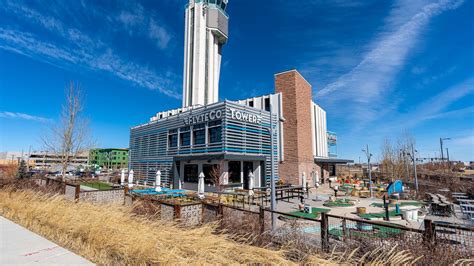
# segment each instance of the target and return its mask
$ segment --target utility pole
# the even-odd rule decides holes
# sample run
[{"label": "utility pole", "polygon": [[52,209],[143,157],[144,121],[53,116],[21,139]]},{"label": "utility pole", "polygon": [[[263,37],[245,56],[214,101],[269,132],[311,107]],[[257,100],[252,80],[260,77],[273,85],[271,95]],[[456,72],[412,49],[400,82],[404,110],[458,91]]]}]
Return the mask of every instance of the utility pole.
[{"label": "utility pole", "polygon": [[417,152],[414,148],[414,146],[415,145],[411,144],[411,153],[408,153],[413,163],[414,167],[414,174],[415,186],[417,196],[418,194],[418,186],[417,171],[417,167],[416,160],[417,162],[416,153]]},{"label": "utility pole", "polygon": [[370,162],[372,155],[369,151],[369,147],[367,143],[366,150],[361,150],[366,153],[368,163],[368,167],[369,185],[370,196],[372,199],[373,195],[372,186],[371,167]]},{"label": "utility pole", "polygon": [[404,150],[400,150],[403,157],[403,162],[406,168],[406,180],[408,183],[409,179],[409,167],[407,157],[410,154],[408,153],[403,149]]}]

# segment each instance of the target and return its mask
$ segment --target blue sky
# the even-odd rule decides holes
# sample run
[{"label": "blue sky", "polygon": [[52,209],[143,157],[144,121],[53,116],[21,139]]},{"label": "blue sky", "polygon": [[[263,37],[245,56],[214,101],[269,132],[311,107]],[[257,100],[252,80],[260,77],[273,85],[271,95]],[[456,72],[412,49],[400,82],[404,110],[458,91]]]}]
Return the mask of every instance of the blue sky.
[{"label": "blue sky", "polygon": [[[431,1],[417,0],[385,1],[308,0],[304,1],[271,0],[265,1],[231,0],[228,7],[230,18],[229,42],[224,46],[220,86],[220,99],[238,99],[270,93],[274,91],[273,76],[276,72],[297,68],[313,86],[313,100],[326,109],[328,116],[328,129],[338,133],[338,156],[356,160],[362,156],[361,149],[368,143],[377,159],[384,138],[394,140],[408,132],[415,138],[421,157],[439,155],[439,137],[452,137],[446,144],[453,160],[474,160],[474,25],[474,1],[446,0]],[[182,87],[184,16],[185,0],[137,1],[6,1],[0,6],[0,151],[13,150],[42,149],[40,138],[58,119],[65,88],[70,81],[80,82],[85,96],[85,115],[89,118],[94,137],[99,147],[128,147],[130,127],[145,122],[156,112],[179,107]]]}]

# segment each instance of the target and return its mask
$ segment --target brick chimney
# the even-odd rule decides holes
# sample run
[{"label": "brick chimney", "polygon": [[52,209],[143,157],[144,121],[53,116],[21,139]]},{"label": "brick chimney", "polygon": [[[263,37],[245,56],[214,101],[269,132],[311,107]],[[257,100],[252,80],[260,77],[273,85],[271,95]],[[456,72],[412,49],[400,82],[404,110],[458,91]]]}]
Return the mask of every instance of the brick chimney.
[{"label": "brick chimney", "polygon": [[283,115],[286,121],[283,123],[284,135],[284,161],[280,162],[279,169],[280,178],[284,181],[296,185],[302,185],[302,174],[305,172],[308,182],[312,182],[311,175],[313,171],[320,171],[319,167],[314,162],[312,147],[311,109],[312,95],[312,87],[297,70],[292,70],[275,74],[275,93],[282,92]]}]

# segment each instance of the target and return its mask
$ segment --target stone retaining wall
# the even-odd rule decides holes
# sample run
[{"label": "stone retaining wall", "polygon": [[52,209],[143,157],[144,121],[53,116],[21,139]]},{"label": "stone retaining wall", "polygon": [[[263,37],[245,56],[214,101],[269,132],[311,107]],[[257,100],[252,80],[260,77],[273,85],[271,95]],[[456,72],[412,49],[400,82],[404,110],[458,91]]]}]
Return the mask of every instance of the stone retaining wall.
[{"label": "stone retaining wall", "polygon": [[65,185],[65,198],[69,199],[70,200],[75,200],[76,190],[76,186],[72,185]]},{"label": "stone retaining wall", "polygon": [[124,204],[125,196],[124,190],[122,189],[116,189],[112,190],[108,190],[86,191],[81,191],[79,194],[79,200],[82,201],[86,201],[96,203],[108,204],[113,203],[120,204]]}]

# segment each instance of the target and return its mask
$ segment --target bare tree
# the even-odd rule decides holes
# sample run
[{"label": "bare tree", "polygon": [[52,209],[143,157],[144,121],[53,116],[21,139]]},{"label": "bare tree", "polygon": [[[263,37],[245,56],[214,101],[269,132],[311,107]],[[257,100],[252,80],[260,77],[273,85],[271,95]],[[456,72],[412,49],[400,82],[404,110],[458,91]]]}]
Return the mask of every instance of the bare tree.
[{"label": "bare tree", "polygon": [[92,147],[92,141],[89,132],[88,121],[82,117],[83,106],[81,90],[80,86],[71,82],[69,86],[66,90],[66,95],[65,102],[62,107],[60,122],[50,128],[50,132],[42,138],[45,148],[52,153],[59,159],[61,166],[63,179],[64,179],[69,165],[77,156],[86,152]]},{"label": "bare tree", "polygon": [[224,161],[221,161],[220,164],[215,164],[217,165],[212,166],[210,173],[211,181],[215,187],[216,192],[221,192],[223,189],[222,181],[223,183],[222,176],[222,172],[224,164]]}]

